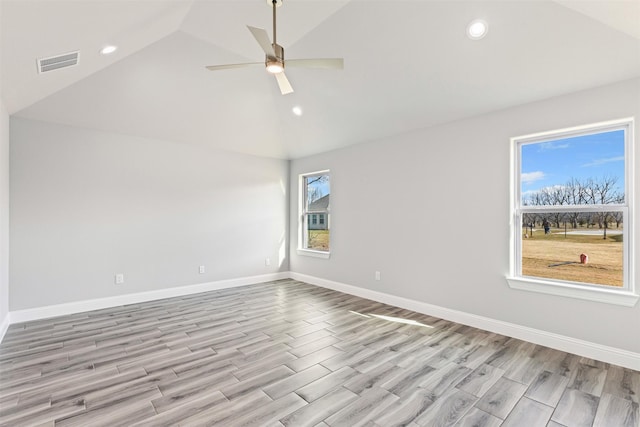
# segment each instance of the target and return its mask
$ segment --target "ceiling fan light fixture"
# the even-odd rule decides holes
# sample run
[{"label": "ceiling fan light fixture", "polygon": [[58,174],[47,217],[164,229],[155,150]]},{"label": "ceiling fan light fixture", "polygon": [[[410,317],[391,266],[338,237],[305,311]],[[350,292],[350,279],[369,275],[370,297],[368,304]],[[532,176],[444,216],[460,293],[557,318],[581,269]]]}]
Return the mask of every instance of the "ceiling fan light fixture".
[{"label": "ceiling fan light fixture", "polygon": [[278,74],[284,71],[284,66],[283,62],[275,60],[268,60],[266,63],[266,71],[272,74]]}]

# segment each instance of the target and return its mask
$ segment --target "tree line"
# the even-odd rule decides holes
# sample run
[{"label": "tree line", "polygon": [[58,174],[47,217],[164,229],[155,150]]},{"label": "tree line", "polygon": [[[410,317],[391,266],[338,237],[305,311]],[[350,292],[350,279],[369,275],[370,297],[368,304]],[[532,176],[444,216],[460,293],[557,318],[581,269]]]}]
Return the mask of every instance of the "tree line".
[{"label": "tree line", "polygon": [[[559,185],[543,188],[534,192],[527,193],[523,200],[523,206],[547,206],[570,205],[595,205],[618,204],[624,203],[625,197],[617,186],[618,178],[614,176],[606,176],[599,178],[589,178],[582,180],[573,177],[564,185]],[[538,214],[528,213],[523,215],[523,226],[542,224],[545,220],[559,228],[567,222],[573,229],[582,226],[598,226],[598,228],[610,228],[609,223],[615,222],[617,229],[622,223],[623,217],[621,212],[552,212]]]}]

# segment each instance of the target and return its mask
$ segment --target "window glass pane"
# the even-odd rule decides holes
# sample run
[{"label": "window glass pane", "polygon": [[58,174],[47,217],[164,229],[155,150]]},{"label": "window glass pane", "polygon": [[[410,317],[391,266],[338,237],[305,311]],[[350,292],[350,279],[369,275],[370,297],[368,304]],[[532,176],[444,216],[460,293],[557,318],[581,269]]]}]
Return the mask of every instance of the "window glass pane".
[{"label": "window glass pane", "polygon": [[610,131],[525,144],[521,144],[521,190],[522,204],[526,206],[539,205],[573,205],[624,203],[625,175],[625,137],[624,130]]},{"label": "window glass pane", "polygon": [[316,176],[305,177],[306,193],[306,206],[308,211],[320,211],[327,210],[329,205],[330,186],[329,185],[329,175],[314,175]]},{"label": "window glass pane", "polygon": [[307,229],[307,248],[310,249],[324,251],[329,251],[329,229],[325,228],[316,227]]},{"label": "window glass pane", "polygon": [[620,287],[624,286],[623,265],[624,256],[623,235],[623,212],[567,212],[527,213],[522,214],[521,226],[522,240],[521,261],[522,275],[552,279]]},{"label": "window glass pane", "polygon": [[303,182],[304,185],[305,221],[306,226],[303,231],[303,236],[304,248],[321,251],[329,252],[329,224],[330,186],[330,178],[328,173],[324,174],[305,176]]}]

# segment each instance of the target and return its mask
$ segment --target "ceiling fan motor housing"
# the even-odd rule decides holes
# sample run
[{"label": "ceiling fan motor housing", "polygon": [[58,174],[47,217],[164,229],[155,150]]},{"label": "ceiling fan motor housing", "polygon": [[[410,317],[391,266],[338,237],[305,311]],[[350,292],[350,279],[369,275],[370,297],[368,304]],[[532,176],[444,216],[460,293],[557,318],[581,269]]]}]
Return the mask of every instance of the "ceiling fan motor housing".
[{"label": "ceiling fan motor housing", "polygon": [[272,45],[276,56],[272,57],[268,55],[266,57],[265,64],[268,68],[271,66],[275,66],[279,65],[283,71],[284,67],[284,51],[283,47],[277,44],[273,43]]}]

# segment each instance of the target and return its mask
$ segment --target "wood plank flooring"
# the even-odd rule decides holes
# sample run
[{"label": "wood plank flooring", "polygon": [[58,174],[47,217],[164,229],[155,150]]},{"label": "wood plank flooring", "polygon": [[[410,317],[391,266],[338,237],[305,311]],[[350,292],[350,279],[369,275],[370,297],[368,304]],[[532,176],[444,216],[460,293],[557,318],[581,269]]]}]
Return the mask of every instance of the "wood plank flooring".
[{"label": "wood plank flooring", "polygon": [[640,373],[421,314],[291,280],[278,281],[11,325],[0,347],[0,426],[341,426],[407,426],[640,427]]}]

